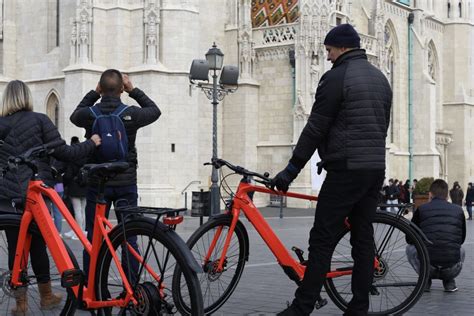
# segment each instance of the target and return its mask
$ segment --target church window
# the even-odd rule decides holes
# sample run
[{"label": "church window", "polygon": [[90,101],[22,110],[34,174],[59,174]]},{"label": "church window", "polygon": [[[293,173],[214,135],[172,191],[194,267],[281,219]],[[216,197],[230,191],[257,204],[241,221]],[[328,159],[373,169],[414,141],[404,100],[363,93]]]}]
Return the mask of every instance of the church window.
[{"label": "church window", "polygon": [[59,0],[48,0],[48,9],[47,32],[47,38],[48,52],[55,48],[59,46],[59,27],[60,23],[59,8]]},{"label": "church window", "polygon": [[46,113],[47,115],[55,125],[57,127],[58,127],[59,121],[59,100],[57,96],[54,92],[52,92],[49,97],[47,101],[46,109]]}]

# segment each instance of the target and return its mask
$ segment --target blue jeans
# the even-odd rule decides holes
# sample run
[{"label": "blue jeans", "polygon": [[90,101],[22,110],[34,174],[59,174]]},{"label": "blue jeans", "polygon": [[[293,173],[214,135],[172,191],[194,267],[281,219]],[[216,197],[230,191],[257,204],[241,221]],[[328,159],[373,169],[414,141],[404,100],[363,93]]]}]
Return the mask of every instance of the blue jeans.
[{"label": "blue jeans", "polygon": [[[465,252],[464,248],[460,248],[460,261],[450,267],[437,267],[430,265],[430,279],[440,279],[444,281],[454,280],[460,273],[462,269],[463,264],[465,257]],[[406,250],[406,254],[409,262],[412,266],[418,275],[420,268],[420,264],[418,256],[416,249],[414,245],[407,245]]]},{"label": "blue jeans", "polygon": [[[62,227],[62,215],[59,210],[56,206],[49,198],[45,197],[45,201],[48,208],[53,217],[54,222],[55,226],[59,233],[61,233]],[[64,192],[57,192],[62,199]]]},{"label": "blue jeans", "polygon": [[[137,201],[138,197],[136,184],[132,185],[112,187],[106,187],[105,192],[105,199],[107,203],[106,216],[108,217],[111,206],[113,202],[115,208],[122,206],[137,206]],[[95,217],[95,211],[97,196],[97,188],[89,188],[86,196],[87,202],[86,201],[85,215],[87,236],[88,240],[92,242],[94,221]],[[83,260],[83,269],[87,279],[88,276],[90,258],[89,254],[84,249]],[[136,237],[127,238],[129,244],[138,252],[139,252],[138,246],[136,242]],[[122,248],[122,266],[124,269],[125,273],[128,273],[125,257],[127,252]],[[138,262],[134,259],[130,264],[131,272],[138,272]],[[121,222],[121,217],[116,212],[116,216],[119,223]],[[131,282],[135,282],[133,276]]]},{"label": "blue jeans", "polygon": [[466,203],[466,209],[468,213],[469,219],[472,219],[472,202],[468,203]]}]

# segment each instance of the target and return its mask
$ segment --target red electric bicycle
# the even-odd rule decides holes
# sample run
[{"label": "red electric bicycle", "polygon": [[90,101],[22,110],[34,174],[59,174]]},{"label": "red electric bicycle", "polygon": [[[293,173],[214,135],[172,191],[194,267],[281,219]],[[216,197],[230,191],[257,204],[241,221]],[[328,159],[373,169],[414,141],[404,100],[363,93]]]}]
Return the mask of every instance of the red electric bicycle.
[{"label": "red electric bicycle", "polygon": [[[196,260],[200,262],[204,273],[199,276],[204,300],[205,313],[209,315],[218,310],[227,300],[236,288],[249,257],[249,238],[244,223],[238,219],[243,213],[250,223],[260,235],[288,277],[299,284],[304,275],[306,262],[301,249],[293,247],[296,259],[279,239],[253,202],[250,196],[255,192],[281,195],[301,199],[316,201],[318,197],[290,192],[285,193],[272,190],[268,173],[262,175],[231,164],[223,159],[214,159],[211,164],[217,168],[227,167],[242,178],[235,194],[231,195],[232,199],[227,203],[226,213],[212,218],[193,233],[187,242]],[[385,212],[377,212],[373,223],[375,244],[374,277],[370,292],[369,315],[397,315],[405,312],[416,303],[421,296],[429,276],[429,259],[426,245],[427,239],[417,227],[403,217],[405,209],[401,208],[396,215]],[[350,241],[350,223],[346,221],[346,225],[341,229],[324,286],[330,298],[343,311],[347,309],[348,304],[352,297],[351,288],[351,279],[353,263]],[[418,253],[420,264],[420,272],[416,272],[409,263],[405,253],[407,242],[414,245]],[[181,309],[192,315],[191,307],[186,304],[185,292],[182,299],[176,300]],[[221,188],[226,184],[226,192],[232,192],[221,172]],[[320,308],[328,302],[321,297],[317,302],[316,308]],[[174,276],[174,282],[180,282],[181,276],[179,271]],[[252,185],[250,179],[263,185]]]},{"label": "red electric bicycle", "polygon": [[[92,243],[87,239],[58,194],[39,179],[35,158],[47,156],[51,149],[61,144],[56,143],[36,147],[17,157],[11,157],[3,173],[11,171],[19,166],[27,166],[33,171],[29,182],[25,205],[22,214],[10,210],[0,209],[0,315],[8,315],[15,304],[15,292],[21,290],[26,291],[28,306],[27,315],[73,315],[77,307],[104,315],[167,315],[180,314],[179,307],[175,302],[177,296],[183,302],[183,293],[187,308],[184,312],[189,312],[193,315],[203,315],[203,303],[197,273],[202,270],[193,257],[183,240],[173,230],[184,218],[178,214],[186,209],[150,208],[124,207],[116,210],[123,219],[120,225],[114,227],[106,216],[106,203],[104,199],[105,184],[108,179],[128,168],[128,163],[121,162],[88,165],[88,175],[98,180],[99,184]],[[57,308],[46,311],[41,309],[39,292],[36,286],[39,276],[34,274],[29,258],[32,239],[44,239],[51,266],[49,277],[53,286],[53,291],[62,295],[63,299]],[[53,202],[76,234],[85,250],[90,256],[89,276],[85,277],[77,262],[75,254],[83,252],[74,252],[61,238],[55,227],[45,202],[45,195]],[[173,273],[177,266],[184,276],[179,289],[172,287]],[[17,236],[17,246],[15,250],[9,250],[7,236],[13,236]],[[13,269],[8,268],[9,251],[15,251]]]}]

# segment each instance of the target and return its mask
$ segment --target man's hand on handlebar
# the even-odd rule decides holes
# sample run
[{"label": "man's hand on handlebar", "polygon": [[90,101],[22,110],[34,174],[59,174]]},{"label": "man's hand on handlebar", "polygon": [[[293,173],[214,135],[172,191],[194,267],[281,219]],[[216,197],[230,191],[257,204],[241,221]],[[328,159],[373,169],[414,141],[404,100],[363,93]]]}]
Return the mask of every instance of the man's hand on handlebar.
[{"label": "man's hand on handlebar", "polygon": [[296,178],[300,171],[299,169],[290,163],[289,163],[285,169],[284,169],[280,172],[271,180],[270,185],[273,190],[275,186],[278,190],[285,192],[286,193],[287,192],[292,181]]}]

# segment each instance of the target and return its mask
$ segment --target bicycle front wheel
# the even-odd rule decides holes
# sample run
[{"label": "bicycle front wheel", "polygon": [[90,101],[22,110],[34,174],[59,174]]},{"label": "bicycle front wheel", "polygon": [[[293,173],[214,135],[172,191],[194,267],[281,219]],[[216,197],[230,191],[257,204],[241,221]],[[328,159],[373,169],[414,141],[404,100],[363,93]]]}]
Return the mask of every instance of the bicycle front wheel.
[{"label": "bicycle front wheel", "polygon": [[[184,277],[184,281],[180,290],[186,293],[186,297],[193,315],[203,315],[203,306],[201,293],[196,272],[191,269],[180,247],[186,244],[178,245],[175,239],[169,234],[176,234],[170,228],[161,224],[155,228],[153,221],[145,219],[135,220],[125,223],[125,234],[121,227],[117,227],[109,235],[113,248],[134,291],[134,296],[138,303],[122,309],[118,307],[108,308],[98,311],[102,315],[154,315],[167,315],[180,314],[173,293],[179,290],[172,288],[172,277],[177,266]],[[123,280],[110,250],[104,242],[99,253],[96,274],[97,285],[96,286],[97,298],[104,301],[110,299],[123,298],[126,293],[123,284]]]},{"label": "bicycle front wheel", "polygon": [[[223,215],[210,220],[206,223],[197,229],[189,239],[187,243],[196,260],[201,263],[204,272],[199,277],[204,304],[204,311],[206,315],[210,315],[219,309],[228,299],[235,289],[240,279],[247,259],[248,251],[248,242],[246,239],[246,233],[242,225],[238,224],[233,232],[224,262],[223,271],[217,271],[218,263],[221,258],[226,238],[228,234],[232,218],[230,215]],[[187,316],[192,314],[185,298],[186,294],[180,291],[177,300]],[[175,275],[175,288],[181,288],[182,279],[180,270]],[[211,244],[215,245],[212,253],[208,254]],[[209,254],[209,260],[205,259]]]},{"label": "bicycle front wheel", "polygon": [[[402,314],[411,308],[419,299],[423,293],[425,285],[429,277],[429,258],[427,249],[422,238],[410,225],[404,218],[397,218],[392,215],[380,212],[376,214],[373,225],[374,229],[375,252],[378,263],[374,271],[374,277],[369,296],[370,303],[369,310],[369,315],[395,315]],[[327,293],[333,301],[341,310],[345,311],[352,297],[351,286],[351,274],[339,277],[326,279],[325,286]],[[351,256],[350,231],[346,229],[340,236],[333,254],[330,271],[341,271],[353,269],[353,260]],[[409,262],[406,254],[407,240],[411,241],[417,252],[420,263],[418,274]]]},{"label": "bicycle front wheel", "polygon": [[[72,291],[61,287],[61,276],[48,248],[45,245],[42,237],[36,225],[32,224],[29,231],[32,235],[32,242],[31,247],[34,248],[30,253],[26,268],[23,272],[22,277],[25,286],[18,289],[13,289],[10,284],[11,276],[8,260],[9,246],[11,251],[16,251],[11,241],[18,237],[21,219],[21,216],[11,215],[0,215],[0,315],[10,315],[13,309],[16,305],[16,298],[20,299],[26,295],[26,308],[25,315],[46,315],[50,316],[63,315],[70,315],[74,314],[76,304],[74,295]],[[41,305],[41,296],[37,284],[50,282],[53,293],[62,298],[61,301],[56,305],[47,309]],[[68,253],[76,268],[79,267],[72,252],[66,244],[65,245]],[[47,271],[47,273],[38,273],[38,271]],[[45,260],[37,260],[44,256]]]}]

